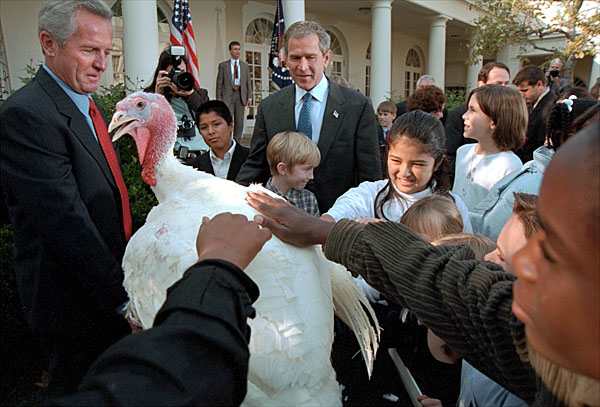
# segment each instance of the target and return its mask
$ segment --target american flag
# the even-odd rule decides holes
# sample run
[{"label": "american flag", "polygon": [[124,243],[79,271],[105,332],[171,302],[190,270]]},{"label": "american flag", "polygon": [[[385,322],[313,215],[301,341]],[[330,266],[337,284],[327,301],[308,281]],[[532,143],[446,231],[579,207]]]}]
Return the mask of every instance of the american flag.
[{"label": "american flag", "polygon": [[272,80],[280,89],[292,83],[292,80],[289,71],[283,63],[285,52],[283,45],[283,41],[285,30],[285,25],[281,0],[277,0],[277,9],[275,17],[274,24],[269,61],[269,65],[272,70]]},{"label": "american flag", "polygon": [[187,68],[190,73],[194,76],[195,80],[196,86],[200,88],[199,79],[198,58],[196,52],[194,31],[193,31],[191,14],[189,10],[189,4],[188,0],[174,0],[173,13],[171,28],[170,41],[172,45],[184,47],[189,64]]}]

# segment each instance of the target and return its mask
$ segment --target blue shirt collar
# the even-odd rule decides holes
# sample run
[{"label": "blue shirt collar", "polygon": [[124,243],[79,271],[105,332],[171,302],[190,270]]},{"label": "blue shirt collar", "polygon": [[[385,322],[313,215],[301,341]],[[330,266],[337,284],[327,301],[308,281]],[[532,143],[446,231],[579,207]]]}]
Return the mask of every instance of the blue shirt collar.
[{"label": "blue shirt collar", "polygon": [[328,91],[328,80],[323,73],[320,81],[314,88],[309,91],[307,91],[301,88],[296,84],[296,98],[295,102],[298,103],[298,101],[302,99],[307,92],[310,92],[313,98],[320,102],[324,101]]},{"label": "blue shirt collar", "polygon": [[92,96],[89,93],[85,94],[80,94],[76,92],[72,89],[63,81],[57,76],[44,64],[42,66],[46,71],[57,83],[69,97],[74,103],[84,116],[89,116],[89,103],[88,99]]}]

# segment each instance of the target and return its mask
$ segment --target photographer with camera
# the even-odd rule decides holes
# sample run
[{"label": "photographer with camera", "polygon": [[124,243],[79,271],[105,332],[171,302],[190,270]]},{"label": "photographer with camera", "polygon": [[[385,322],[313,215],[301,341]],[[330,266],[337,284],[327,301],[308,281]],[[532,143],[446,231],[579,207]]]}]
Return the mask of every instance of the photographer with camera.
[{"label": "photographer with camera", "polygon": [[546,71],[546,76],[549,89],[558,96],[567,86],[567,80],[559,75],[562,70],[563,66],[562,61],[558,58],[554,58],[550,63],[549,67]]},{"label": "photographer with camera", "polygon": [[197,112],[201,105],[209,100],[208,91],[195,85],[195,81],[193,75],[187,71],[188,61],[183,47],[177,46],[170,46],[161,53],[159,59],[157,67],[150,85],[144,89],[145,92],[162,94],[168,100],[176,115],[178,123],[178,133],[174,151],[175,155],[186,161],[195,157],[209,149],[198,131],[196,124],[198,116]]}]

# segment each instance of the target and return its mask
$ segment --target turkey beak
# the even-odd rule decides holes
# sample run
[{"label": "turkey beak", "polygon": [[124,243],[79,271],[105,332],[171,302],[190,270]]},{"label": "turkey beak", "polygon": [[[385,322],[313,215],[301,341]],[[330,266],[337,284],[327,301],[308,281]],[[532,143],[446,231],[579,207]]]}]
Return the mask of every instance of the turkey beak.
[{"label": "turkey beak", "polygon": [[134,124],[136,123],[131,123],[130,125],[126,125],[127,123],[140,121],[139,119],[127,117],[123,112],[117,112],[113,116],[108,128],[109,133],[118,128],[119,128],[112,138],[112,141],[115,142],[125,134],[129,133],[130,130],[135,127]]}]

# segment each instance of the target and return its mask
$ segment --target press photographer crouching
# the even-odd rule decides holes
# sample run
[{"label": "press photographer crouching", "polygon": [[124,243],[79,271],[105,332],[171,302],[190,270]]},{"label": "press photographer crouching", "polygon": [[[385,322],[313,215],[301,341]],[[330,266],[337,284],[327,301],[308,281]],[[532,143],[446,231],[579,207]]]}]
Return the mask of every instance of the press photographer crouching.
[{"label": "press photographer crouching", "polygon": [[200,106],[209,100],[208,91],[196,86],[192,74],[187,71],[188,61],[183,47],[177,46],[170,46],[160,54],[158,65],[154,74],[152,82],[144,91],[161,94],[167,98],[176,115],[178,123],[178,135],[174,150],[174,154],[185,161],[192,159],[209,149],[198,131],[196,124]]}]

